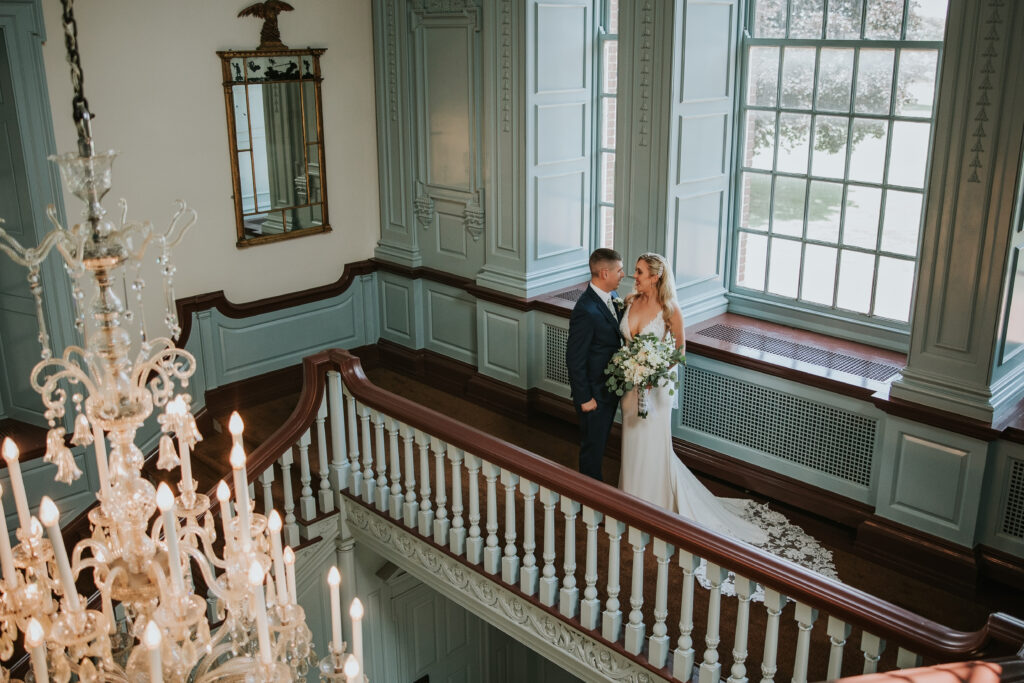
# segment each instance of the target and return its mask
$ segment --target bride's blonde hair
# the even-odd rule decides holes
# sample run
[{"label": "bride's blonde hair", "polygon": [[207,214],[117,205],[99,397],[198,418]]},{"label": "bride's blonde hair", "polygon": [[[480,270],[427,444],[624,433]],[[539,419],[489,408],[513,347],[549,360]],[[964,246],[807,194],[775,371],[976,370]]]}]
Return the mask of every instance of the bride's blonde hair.
[{"label": "bride's blonde hair", "polygon": [[[643,260],[648,267],[651,274],[657,278],[655,290],[658,302],[661,306],[664,320],[667,328],[671,328],[671,318],[678,304],[673,276],[666,259],[659,254],[651,252],[640,254],[638,261]],[[627,297],[627,303],[631,303],[638,295],[635,291]]]}]

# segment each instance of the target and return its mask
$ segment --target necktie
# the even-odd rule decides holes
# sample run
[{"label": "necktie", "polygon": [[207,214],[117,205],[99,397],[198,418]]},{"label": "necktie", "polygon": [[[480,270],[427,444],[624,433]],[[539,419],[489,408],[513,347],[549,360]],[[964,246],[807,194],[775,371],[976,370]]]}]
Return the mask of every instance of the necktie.
[{"label": "necktie", "polygon": [[617,311],[614,304],[612,300],[615,296],[615,292],[612,292],[608,299],[605,300],[608,307],[613,316],[617,318]]}]

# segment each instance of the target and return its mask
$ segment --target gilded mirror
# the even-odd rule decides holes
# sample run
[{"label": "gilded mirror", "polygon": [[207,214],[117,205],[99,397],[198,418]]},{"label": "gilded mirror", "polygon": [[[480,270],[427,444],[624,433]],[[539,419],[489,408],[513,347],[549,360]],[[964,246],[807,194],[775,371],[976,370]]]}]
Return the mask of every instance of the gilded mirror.
[{"label": "gilded mirror", "polygon": [[255,51],[220,51],[230,147],[238,248],[329,231],[321,100],[321,78],[319,58],[325,49],[263,49]]}]

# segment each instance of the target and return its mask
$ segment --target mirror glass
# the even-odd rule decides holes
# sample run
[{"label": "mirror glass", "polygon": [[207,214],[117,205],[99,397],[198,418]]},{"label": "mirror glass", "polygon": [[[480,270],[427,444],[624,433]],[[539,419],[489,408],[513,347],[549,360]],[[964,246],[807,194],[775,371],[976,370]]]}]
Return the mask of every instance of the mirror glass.
[{"label": "mirror glass", "polygon": [[218,53],[222,62],[232,164],[238,247],[249,246],[304,235],[330,231],[327,208],[321,103],[321,81],[319,59],[324,49],[295,50],[227,51]]}]

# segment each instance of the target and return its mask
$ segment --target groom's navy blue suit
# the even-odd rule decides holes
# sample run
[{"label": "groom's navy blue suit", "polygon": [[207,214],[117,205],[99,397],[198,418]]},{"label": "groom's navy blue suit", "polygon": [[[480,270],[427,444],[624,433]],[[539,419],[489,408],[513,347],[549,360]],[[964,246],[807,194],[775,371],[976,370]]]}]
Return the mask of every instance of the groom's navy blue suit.
[{"label": "groom's navy blue suit", "polygon": [[[566,359],[572,398],[580,423],[581,439],[579,461],[580,472],[602,481],[601,464],[607,440],[620,398],[609,392],[605,384],[607,378],[604,371],[614,353],[621,347],[622,339],[619,327],[621,312],[614,314],[589,284],[578,300],[571,314],[566,352]],[[597,409],[583,413],[580,405],[596,399]]]}]

